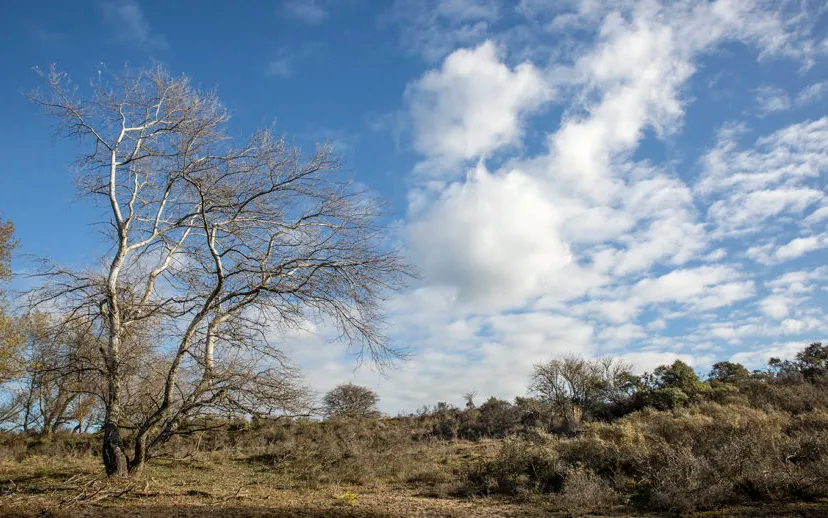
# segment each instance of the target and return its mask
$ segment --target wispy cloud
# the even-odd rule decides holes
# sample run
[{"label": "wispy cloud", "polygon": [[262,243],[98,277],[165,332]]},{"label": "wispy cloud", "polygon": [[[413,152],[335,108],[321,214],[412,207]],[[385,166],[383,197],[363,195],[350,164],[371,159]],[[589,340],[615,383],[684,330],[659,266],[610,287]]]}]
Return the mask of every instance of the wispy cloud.
[{"label": "wispy cloud", "polygon": [[302,60],[309,58],[317,47],[316,45],[307,43],[297,47],[282,47],[276,50],[272,59],[267,62],[264,68],[264,74],[269,77],[289,78],[294,76],[298,69]]},{"label": "wispy cloud", "polygon": [[321,24],[329,18],[330,14],[326,6],[319,0],[284,0],[282,6],[284,13],[293,18],[304,23],[315,25]]},{"label": "wispy cloud", "polygon": [[460,46],[473,46],[481,43],[492,35],[491,26],[501,16],[502,6],[498,0],[396,0],[380,20],[384,23],[399,27],[401,44],[408,52],[419,55],[431,62],[438,61]]},{"label": "wispy cloud", "polygon": [[758,112],[760,116],[765,116],[772,113],[789,109],[792,105],[790,98],[786,92],[780,88],[772,86],[763,85],[756,89],[756,94],[755,101]]},{"label": "wispy cloud", "polygon": [[135,0],[122,0],[120,1],[107,1],[100,4],[105,24],[112,35],[118,40],[131,46],[142,47],[148,50],[163,50],[169,47],[163,36],[153,31],[140,4]]},{"label": "wispy cloud", "polygon": [[795,100],[796,104],[801,106],[804,105],[821,100],[828,94],[828,81],[821,81],[809,85],[798,93]]},{"label": "wispy cloud", "polygon": [[265,72],[267,76],[273,76],[287,78],[292,75],[291,62],[291,58],[287,56],[283,56],[270,61],[267,65]]}]

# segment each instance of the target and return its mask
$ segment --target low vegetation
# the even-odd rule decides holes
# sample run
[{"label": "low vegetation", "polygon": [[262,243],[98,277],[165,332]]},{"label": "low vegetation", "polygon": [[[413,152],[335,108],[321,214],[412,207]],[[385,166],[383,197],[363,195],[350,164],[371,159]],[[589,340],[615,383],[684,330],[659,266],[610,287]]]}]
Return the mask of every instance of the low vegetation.
[{"label": "low vegetation", "polygon": [[[643,376],[633,376],[622,363],[569,358],[538,366],[530,386],[535,397],[518,398],[512,402],[492,398],[477,406],[470,395],[465,409],[442,403],[410,415],[391,417],[338,417],[328,410],[329,418],[269,418],[224,422],[213,416],[188,423],[139,477],[107,482],[94,463],[102,444],[100,433],[4,433],[0,447],[0,467],[5,479],[0,504],[7,514],[85,512],[91,504],[110,511],[141,505],[212,505],[251,515],[264,508],[297,515],[386,516],[390,515],[483,516],[602,513],[611,515],[686,514],[726,509],[729,515],[752,515],[758,512],[818,516],[828,508],[828,347],[815,342],[790,361],[772,360],[767,370],[749,372],[739,364],[719,363],[703,381],[686,365],[678,361]],[[332,395],[358,391],[352,385],[333,391]],[[363,387],[357,387],[363,401],[374,401]],[[395,512],[384,511],[382,502],[396,502]],[[572,387],[591,387],[589,398]],[[566,379],[547,375],[552,371],[567,373]]]}]

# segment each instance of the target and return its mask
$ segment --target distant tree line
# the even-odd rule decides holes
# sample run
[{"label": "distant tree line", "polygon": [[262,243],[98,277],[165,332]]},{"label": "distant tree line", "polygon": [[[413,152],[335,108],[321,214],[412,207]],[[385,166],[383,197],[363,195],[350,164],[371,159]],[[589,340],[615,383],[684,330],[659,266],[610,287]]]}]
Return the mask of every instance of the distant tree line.
[{"label": "distant tree line", "polygon": [[700,378],[689,364],[678,360],[641,375],[634,375],[629,364],[614,358],[590,359],[572,356],[535,365],[528,387],[529,397],[518,397],[512,402],[492,397],[477,406],[469,396],[463,409],[444,402],[422,408],[412,417],[433,422],[430,434],[446,439],[476,439],[528,433],[538,430],[569,435],[578,434],[588,422],[613,421],[631,413],[647,409],[671,411],[710,401],[715,403],[744,402],[757,407],[779,407],[795,413],[819,404],[828,389],[828,346],[816,341],[798,352],[792,360],[770,359],[767,369],[750,371],[741,364],[726,361],[715,363],[705,379]]}]

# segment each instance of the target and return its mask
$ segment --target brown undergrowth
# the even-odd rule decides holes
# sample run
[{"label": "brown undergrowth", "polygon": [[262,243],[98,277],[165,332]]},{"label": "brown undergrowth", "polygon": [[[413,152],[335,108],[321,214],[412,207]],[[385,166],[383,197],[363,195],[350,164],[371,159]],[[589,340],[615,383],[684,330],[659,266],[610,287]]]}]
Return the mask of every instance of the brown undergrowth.
[{"label": "brown undergrowth", "polygon": [[50,439],[5,435],[0,450],[0,516],[446,516],[691,515],[728,511],[733,515],[826,515],[828,508],[828,413],[821,407],[794,413],[772,408],[762,409],[739,402],[707,402],[671,411],[645,409],[611,422],[588,422],[579,434],[565,437],[532,427],[500,438],[442,439],[432,431],[441,427],[432,415],[408,418],[327,421],[266,421],[239,423],[227,429],[179,438],[161,457],[154,459],[140,476],[127,479],[106,479],[97,459],[99,444],[95,436],[57,435]]}]

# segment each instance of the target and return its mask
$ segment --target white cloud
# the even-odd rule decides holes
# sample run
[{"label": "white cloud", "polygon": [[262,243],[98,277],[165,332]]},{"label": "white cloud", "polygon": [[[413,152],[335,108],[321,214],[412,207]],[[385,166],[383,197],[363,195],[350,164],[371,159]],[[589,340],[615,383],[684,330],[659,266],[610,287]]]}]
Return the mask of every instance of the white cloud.
[{"label": "white cloud", "polygon": [[311,43],[305,43],[294,47],[286,46],[280,47],[273,52],[273,58],[264,66],[264,75],[271,77],[289,78],[292,77],[303,60],[308,60],[315,52],[318,46]]},{"label": "white cloud", "polygon": [[526,62],[511,69],[500,60],[495,45],[491,42],[487,42],[474,49],[456,51],[446,58],[440,70],[430,70],[405,90],[414,129],[414,146],[420,153],[431,158],[440,165],[452,166],[462,161],[484,157],[501,148],[517,144],[522,136],[521,116],[537,109],[550,97],[550,91],[533,65]]},{"label": "white cloud", "polygon": [[821,207],[813,211],[804,221],[808,224],[817,224],[827,219],[828,219],[828,204],[823,203]]},{"label": "white cloud", "polygon": [[640,373],[651,372],[658,366],[671,364],[677,360],[679,360],[691,366],[697,365],[696,359],[692,355],[661,351],[640,351],[627,353],[621,356],[622,359],[632,364],[634,372]]},{"label": "white cloud", "polygon": [[408,52],[419,55],[430,62],[436,62],[452,52],[459,46],[475,46],[488,39],[491,33],[491,26],[501,15],[501,6],[499,0],[396,0],[382,20],[400,26],[400,42]]},{"label": "white cloud", "polygon": [[741,351],[734,354],[730,357],[729,361],[742,364],[748,368],[759,369],[766,367],[769,359],[773,358],[788,359],[792,359],[797,353],[803,349],[805,344],[799,341],[776,343],[758,350]]},{"label": "white cloud", "polygon": [[327,9],[320,0],[283,0],[283,10],[287,15],[304,23],[315,25],[321,24],[328,19],[329,13]]},{"label": "white cloud", "polygon": [[121,1],[107,1],[100,4],[102,9],[104,19],[110,30],[119,41],[132,46],[141,47],[149,51],[166,49],[168,45],[164,37],[153,31],[140,4],[137,0],[125,0]]},{"label": "white cloud", "polygon": [[828,246],[828,236],[822,235],[820,236],[812,236],[796,238],[781,246],[775,251],[774,256],[776,260],[781,261],[791,260],[811,251],[817,250]]},{"label": "white cloud", "polygon": [[708,216],[718,227],[722,233],[743,232],[754,232],[760,230],[764,222],[770,218],[777,217],[786,213],[800,214],[824,197],[823,193],[819,190],[807,188],[783,188],[748,191],[731,191],[725,199],[714,202],[708,209]]},{"label": "white cloud", "polygon": [[787,186],[802,184],[819,176],[828,166],[828,152],[823,144],[828,136],[828,116],[820,119],[793,124],[756,140],[752,148],[739,150],[737,138],[747,130],[730,128],[721,132],[716,146],[702,158],[703,176],[695,188],[701,195],[720,191],[726,192],[735,187],[751,190],[766,188],[781,184]]},{"label": "white cloud", "polygon": [[627,323],[619,326],[605,327],[597,336],[598,340],[605,342],[605,348],[614,348],[626,345],[630,341],[648,336],[646,332],[640,325]]},{"label": "white cloud", "polygon": [[271,76],[276,76],[286,78],[291,76],[292,72],[289,58],[285,56],[273,60],[268,63],[266,70],[266,75]]},{"label": "white cloud", "polygon": [[555,273],[571,263],[572,257],[569,248],[558,235],[560,217],[555,207],[542,194],[543,186],[532,178],[518,171],[495,176],[480,166],[466,183],[452,183],[437,201],[422,214],[414,214],[408,230],[413,254],[430,281],[457,287],[461,300],[492,303],[504,307],[523,304],[527,298],[542,295],[549,287]]},{"label": "white cloud", "polygon": [[809,85],[798,93],[795,100],[797,105],[804,105],[821,100],[828,92],[828,81],[821,81]]},{"label": "white cloud", "polygon": [[765,116],[774,112],[783,111],[789,109],[792,104],[788,94],[782,88],[766,85],[764,85],[757,88],[755,101],[760,116]]},{"label": "white cloud", "polygon": [[792,302],[790,298],[783,295],[771,295],[760,301],[760,307],[762,312],[769,317],[781,320],[790,313],[790,306]]},{"label": "white cloud", "polygon": [[747,250],[746,255],[750,258],[762,264],[776,264],[795,259],[810,252],[828,247],[828,234],[821,234],[795,238],[784,244],[777,246],[773,243],[754,246]]},{"label": "white cloud", "polygon": [[802,220],[824,197],[824,187],[820,183],[820,176],[828,167],[828,149],[823,145],[828,137],[828,117],[816,120],[793,124],[764,137],[757,139],[753,148],[739,150],[738,137],[746,132],[744,128],[726,128],[721,132],[716,146],[705,154],[701,161],[703,173],[694,190],[702,197],[709,199],[708,217],[718,237],[742,233],[756,233],[762,229],[765,222],[772,218],[786,216]]},{"label": "white cloud", "polygon": [[678,303],[687,305],[691,309],[703,311],[731,305],[736,302],[752,297],[755,292],[754,282],[747,280],[741,280],[742,275],[730,266],[704,266],[693,269],[674,270],[660,277],[640,280],[631,290],[630,298],[640,301],[642,305],[651,304]]},{"label": "white cloud", "polygon": [[647,303],[690,301],[703,294],[711,287],[720,285],[741,276],[731,268],[726,266],[704,266],[693,269],[674,270],[660,277],[644,279],[638,282],[632,289],[631,294]]}]

